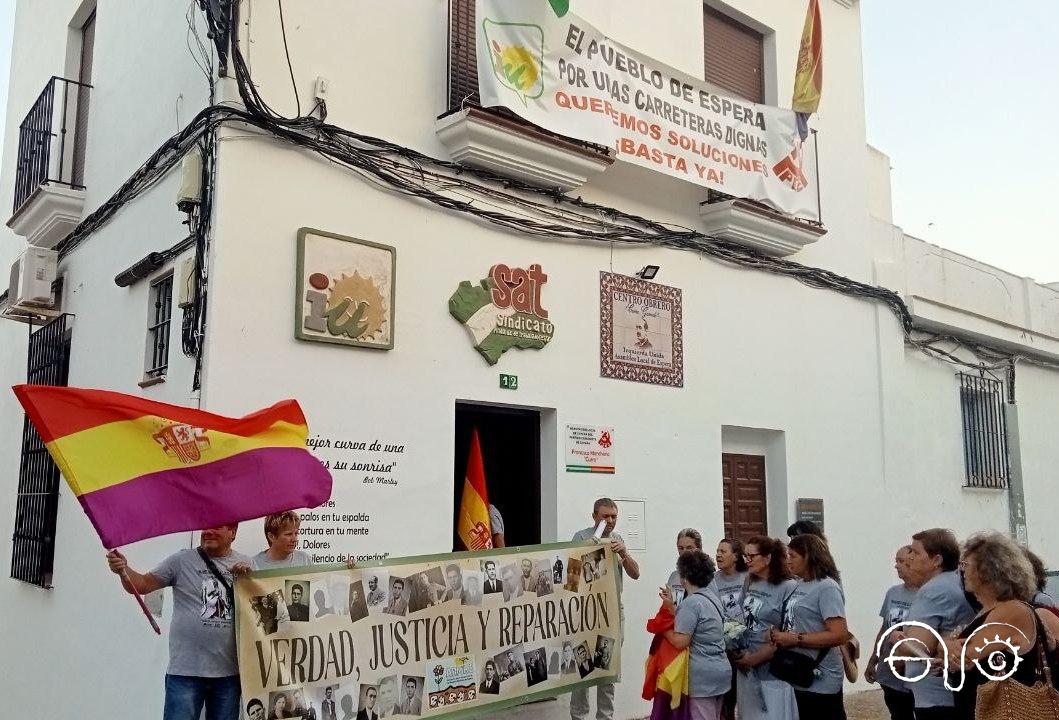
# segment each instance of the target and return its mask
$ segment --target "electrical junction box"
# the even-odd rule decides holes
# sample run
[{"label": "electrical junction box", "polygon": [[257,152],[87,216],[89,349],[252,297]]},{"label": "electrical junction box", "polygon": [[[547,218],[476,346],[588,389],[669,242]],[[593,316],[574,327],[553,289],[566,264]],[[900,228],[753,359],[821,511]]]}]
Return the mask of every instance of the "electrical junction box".
[{"label": "electrical junction box", "polygon": [[193,255],[186,258],[182,261],[179,276],[179,282],[178,307],[183,308],[191,306],[196,301],[196,285],[195,281],[196,267],[195,256]]}]

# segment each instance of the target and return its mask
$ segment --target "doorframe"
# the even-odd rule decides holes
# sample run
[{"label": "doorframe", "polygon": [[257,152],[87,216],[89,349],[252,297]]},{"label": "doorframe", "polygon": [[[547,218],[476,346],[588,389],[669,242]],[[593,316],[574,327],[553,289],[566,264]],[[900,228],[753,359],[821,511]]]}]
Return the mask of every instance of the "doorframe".
[{"label": "doorframe", "polygon": [[[452,404],[453,414],[452,432],[455,433],[455,412],[458,405],[466,405],[506,409],[535,411],[539,416],[539,441],[538,454],[540,478],[540,533],[542,542],[550,542],[558,539],[558,436],[556,408],[551,407],[517,403],[502,403],[494,401],[460,397],[455,397]],[[456,458],[451,461],[455,467]]]},{"label": "doorframe", "polygon": [[733,425],[721,425],[721,454],[735,454],[759,456],[765,456],[766,500],[767,529],[769,537],[783,537],[793,514],[788,491],[788,480],[786,450],[786,431],[772,429]]}]

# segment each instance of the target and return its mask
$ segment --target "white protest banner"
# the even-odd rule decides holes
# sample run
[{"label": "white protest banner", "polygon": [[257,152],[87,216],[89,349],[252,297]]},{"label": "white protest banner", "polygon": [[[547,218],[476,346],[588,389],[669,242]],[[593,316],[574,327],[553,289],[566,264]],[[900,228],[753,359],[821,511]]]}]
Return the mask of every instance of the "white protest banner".
[{"label": "white protest banner", "polygon": [[609,147],[620,159],[731,195],[759,200],[789,214],[816,220],[818,213],[814,138],[800,142],[793,111],[718,94],[712,86],[617,43],[572,12],[559,19],[549,2],[520,0],[476,0],[476,54],[481,104],[486,107],[501,106],[550,131]]},{"label": "white protest banner", "polygon": [[554,544],[388,560],[351,570],[335,565],[286,568],[255,573],[236,582],[238,656],[244,706],[265,707],[267,717],[466,717],[564,693],[579,687],[618,680],[621,664],[620,581],[616,557],[607,546],[590,543]]}]

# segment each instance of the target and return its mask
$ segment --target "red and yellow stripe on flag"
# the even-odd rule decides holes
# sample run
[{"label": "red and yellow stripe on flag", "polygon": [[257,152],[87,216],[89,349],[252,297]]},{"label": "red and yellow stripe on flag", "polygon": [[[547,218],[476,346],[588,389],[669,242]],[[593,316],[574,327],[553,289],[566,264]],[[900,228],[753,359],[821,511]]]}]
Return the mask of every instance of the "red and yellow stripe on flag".
[{"label": "red and yellow stripe on flag", "polygon": [[479,550],[492,548],[492,536],[488,496],[483,461],[476,427],[472,433],[471,443],[461,501],[458,523],[458,534],[465,547],[469,550]]},{"label": "red and yellow stripe on flag", "polygon": [[233,523],[288,509],[319,506],[331,496],[331,475],[306,448],[308,425],[297,401],[287,400],[239,419],[109,391],[22,384],[12,388],[106,547],[113,548],[154,536]]},{"label": "red and yellow stripe on flag", "polygon": [[823,59],[822,48],[822,25],[818,0],[810,0],[804,25],[800,45],[795,78],[792,105],[792,110],[797,113],[810,114],[815,113],[818,109],[822,92]]}]

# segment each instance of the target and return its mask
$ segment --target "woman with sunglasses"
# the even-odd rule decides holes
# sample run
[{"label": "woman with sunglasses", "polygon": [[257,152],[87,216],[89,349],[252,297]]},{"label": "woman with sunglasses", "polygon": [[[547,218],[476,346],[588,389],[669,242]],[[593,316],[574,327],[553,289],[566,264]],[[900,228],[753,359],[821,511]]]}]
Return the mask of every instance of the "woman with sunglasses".
[{"label": "woman with sunglasses", "polygon": [[748,580],[743,605],[747,636],[747,649],[734,658],[737,674],[737,707],[740,720],[789,720],[797,716],[796,700],[791,686],[771,675],[768,664],[776,650],[769,641],[770,630],[781,626],[784,602],[792,593],[796,584],[788,572],[786,547],[780,540],[762,536],[752,537],[746,544],[744,557],[748,566]]}]

